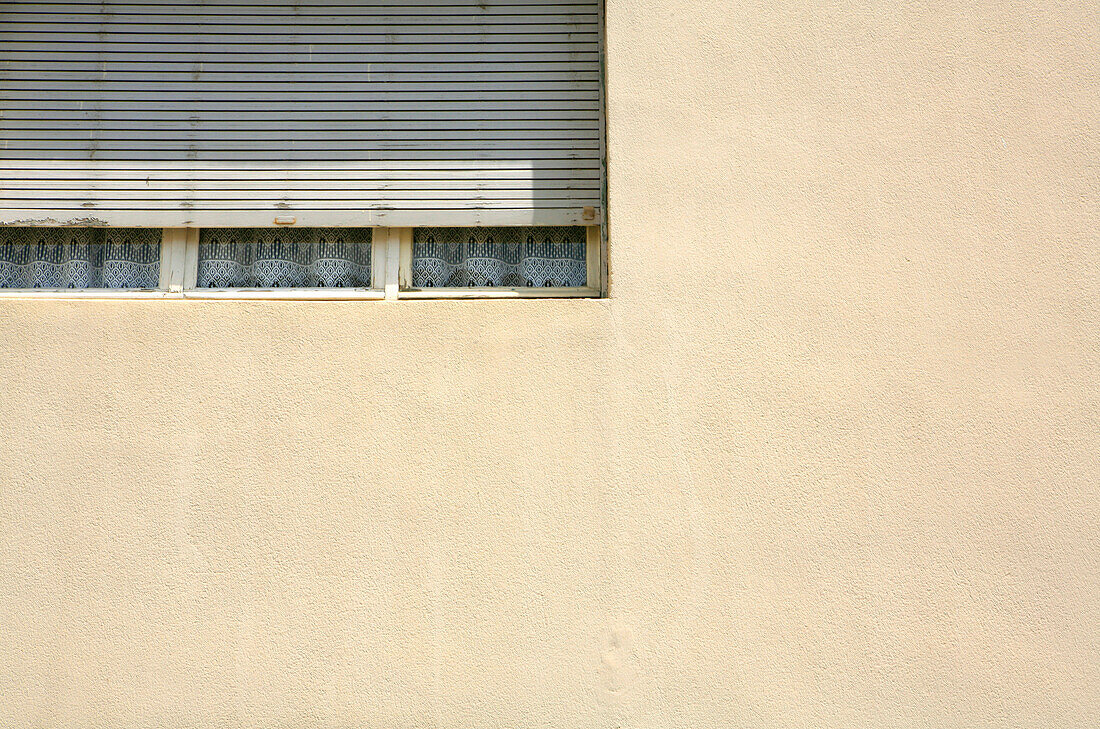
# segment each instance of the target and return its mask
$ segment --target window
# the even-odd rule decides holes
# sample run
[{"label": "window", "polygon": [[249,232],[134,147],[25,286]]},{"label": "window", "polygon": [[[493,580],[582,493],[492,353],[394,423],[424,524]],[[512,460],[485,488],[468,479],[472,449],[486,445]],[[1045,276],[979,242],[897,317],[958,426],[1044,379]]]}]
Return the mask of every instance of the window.
[{"label": "window", "polygon": [[381,299],[445,297],[578,297],[599,295],[600,226],[529,226],[485,228],[253,228],[155,229],[48,227],[0,227],[0,294],[121,295],[191,298]]},{"label": "window", "polygon": [[[601,66],[602,16],[600,0],[512,0],[439,2],[294,0],[148,0],[137,4],[71,0],[60,15],[55,2],[12,3],[0,19],[5,71],[0,77],[0,219],[13,283],[2,288],[223,296],[263,290],[350,298],[479,295],[591,295],[602,287],[599,243],[605,221]],[[161,245],[117,242],[140,234],[123,230],[163,231]],[[47,243],[38,228],[55,226],[61,239]],[[32,250],[13,241],[38,239]]]},{"label": "window", "polygon": [[368,229],[329,229],[203,229],[199,235],[197,258],[196,289],[268,288],[371,288],[372,231]]},{"label": "window", "polygon": [[153,289],[159,286],[161,262],[161,232],[156,229],[110,229],[45,227],[33,228],[0,228],[0,289]]}]

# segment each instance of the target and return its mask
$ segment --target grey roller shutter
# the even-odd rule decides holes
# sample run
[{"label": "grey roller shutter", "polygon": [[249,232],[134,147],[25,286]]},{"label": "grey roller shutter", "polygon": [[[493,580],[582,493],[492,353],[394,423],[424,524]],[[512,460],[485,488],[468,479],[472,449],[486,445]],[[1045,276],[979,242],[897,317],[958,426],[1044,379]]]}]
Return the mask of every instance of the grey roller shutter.
[{"label": "grey roller shutter", "polygon": [[589,224],[599,221],[601,181],[599,7],[596,1],[492,0],[411,0],[387,2],[341,0],[205,1],[132,0],[121,2],[64,0],[57,2],[0,2],[0,223],[171,226],[269,226],[277,217],[294,218],[299,225],[462,225]]}]

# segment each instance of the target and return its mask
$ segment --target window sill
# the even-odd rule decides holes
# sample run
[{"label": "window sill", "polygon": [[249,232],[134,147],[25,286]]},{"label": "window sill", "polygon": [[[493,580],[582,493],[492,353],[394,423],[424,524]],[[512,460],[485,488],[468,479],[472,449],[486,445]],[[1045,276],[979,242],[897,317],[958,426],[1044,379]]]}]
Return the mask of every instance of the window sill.
[{"label": "window sill", "polygon": [[529,299],[546,298],[597,298],[601,295],[598,289],[584,287],[578,288],[526,287],[486,287],[480,288],[448,289],[444,288],[400,290],[398,299],[426,299],[517,298]]},{"label": "window sill", "polygon": [[0,299],[52,299],[85,300],[91,299],[130,300],[304,300],[328,301],[381,300],[385,298],[384,291],[368,289],[335,289],[253,289],[201,290],[195,289],[184,291],[144,290],[114,290],[98,289],[70,290],[20,289],[0,290]]},{"label": "window sill", "polygon": [[[385,291],[373,289],[334,289],[192,289],[185,291],[86,289],[8,289],[0,290],[0,299],[120,300],[274,300],[297,301],[360,301],[385,299]],[[600,298],[600,291],[594,288],[506,287],[488,287],[484,288],[400,290],[397,295],[398,300],[491,299],[527,299]]]}]

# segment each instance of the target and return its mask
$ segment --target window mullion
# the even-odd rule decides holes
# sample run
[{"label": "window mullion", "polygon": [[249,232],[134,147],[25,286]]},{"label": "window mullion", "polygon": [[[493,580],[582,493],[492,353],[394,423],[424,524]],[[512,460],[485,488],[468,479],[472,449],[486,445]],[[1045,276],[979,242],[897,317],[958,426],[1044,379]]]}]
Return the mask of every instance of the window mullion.
[{"label": "window mullion", "polygon": [[410,227],[396,229],[400,231],[399,244],[400,254],[398,272],[398,277],[399,289],[407,289],[412,287],[412,268],[414,228]]},{"label": "window mullion", "polygon": [[160,275],[159,288],[172,292],[182,292],[183,286],[186,252],[187,228],[164,228],[162,234]]},{"label": "window mullion", "polygon": [[162,228],[162,236],[160,250],[160,261],[158,285],[157,289],[167,290],[171,279],[172,248],[171,241],[173,228]]},{"label": "window mullion", "polygon": [[183,275],[182,288],[186,290],[197,288],[197,272],[199,253],[199,241],[201,232],[199,228],[188,228],[185,242],[185,246],[183,262]]},{"label": "window mullion", "polygon": [[595,291],[600,291],[602,287],[601,276],[601,226],[587,226],[586,237],[586,260],[587,276],[586,287]]},{"label": "window mullion", "polygon": [[407,228],[388,228],[386,251],[385,284],[385,298],[390,301],[397,300],[400,287],[401,244]]},{"label": "window mullion", "polygon": [[384,289],[387,266],[387,253],[389,238],[389,227],[373,227],[372,232],[371,286],[371,288],[377,290]]}]

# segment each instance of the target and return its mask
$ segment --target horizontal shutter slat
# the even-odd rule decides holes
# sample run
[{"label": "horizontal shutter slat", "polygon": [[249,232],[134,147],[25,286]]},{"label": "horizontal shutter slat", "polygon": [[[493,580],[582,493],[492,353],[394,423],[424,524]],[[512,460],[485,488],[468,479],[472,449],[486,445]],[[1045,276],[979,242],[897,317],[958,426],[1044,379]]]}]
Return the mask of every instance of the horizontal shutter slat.
[{"label": "horizontal shutter slat", "polygon": [[[305,209],[292,211],[296,224],[301,227],[424,226],[453,226],[458,219],[461,225],[534,226],[549,225],[590,225],[591,221],[583,217],[582,211],[571,207],[542,208],[533,206],[526,208],[476,208],[463,210],[434,208],[365,208],[337,210],[323,209]],[[7,225],[51,225],[124,227],[271,227],[273,214],[284,216],[288,212],[254,208],[185,208],[156,210],[100,207],[96,209],[64,209],[52,210],[17,208],[0,209]]]},{"label": "horizontal shutter slat", "polygon": [[62,2],[0,2],[0,222],[113,225],[272,225],[274,217],[291,211],[302,225],[477,225],[586,224],[583,208],[601,206],[598,2],[521,0],[483,4],[468,0],[206,2],[66,0]]}]

